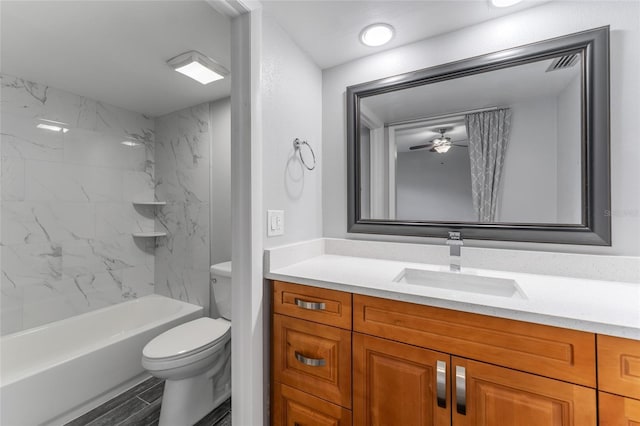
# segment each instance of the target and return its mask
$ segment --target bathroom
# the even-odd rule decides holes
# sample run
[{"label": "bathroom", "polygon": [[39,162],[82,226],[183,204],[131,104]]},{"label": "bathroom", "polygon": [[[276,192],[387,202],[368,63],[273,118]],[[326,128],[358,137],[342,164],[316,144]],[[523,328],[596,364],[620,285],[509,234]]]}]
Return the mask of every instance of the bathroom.
[{"label": "bathroom", "polygon": [[[346,243],[361,256],[403,256],[407,246],[420,264],[433,256],[442,264],[448,262],[446,237],[426,237],[348,232],[348,177],[345,91],[348,86],[461,60],[603,26],[610,25],[610,195],[611,245],[555,244],[496,238],[488,240],[465,237],[461,255],[462,268],[475,257],[491,258],[495,269],[514,272],[534,272],[529,261],[521,261],[524,255],[535,251],[538,273],[554,275],[564,268],[567,276],[590,279],[596,266],[603,270],[599,279],[638,283],[640,195],[637,190],[639,152],[632,127],[640,113],[639,100],[630,94],[638,93],[637,54],[640,41],[637,2],[528,2],[498,11],[484,2],[457,3],[460,8],[482,3],[475,20],[455,19],[472,13],[457,13],[444,2],[385,3],[268,2],[263,3],[214,2],[215,10],[229,17],[225,29],[231,47],[227,57],[217,59],[232,71],[230,118],[231,127],[230,182],[228,222],[217,231],[228,233],[213,237],[215,220],[211,219],[210,260],[201,254],[204,245],[188,247],[205,266],[187,264],[177,280],[182,284],[168,291],[176,279],[158,280],[163,268],[172,264],[155,259],[155,269],[149,268],[147,256],[162,256],[163,236],[150,248],[139,240],[130,250],[142,257],[122,260],[139,276],[122,277],[122,295],[131,288],[138,296],[149,292],[150,282],[156,292],[204,306],[208,304],[209,265],[233,259],[232,398],[232,422],[241,425],[269,424],[270,390],[271,295],[265,283],[264,250],[321,239],[347,254]],[[364,26],[381,20],[395,26],[396,37],[387,48],[367,48],[356,39]],[[152,217],[168,214],[169,201],[178,203],[187,201],[167,199],[168,206],[139,209],[127,205],[148,230],[162,230],[164,225]],[[305,169],[292,142],[297,138],[308,142],[317,162],[314,170]],[[284,235],[267,237],[267,210],[284,211]],[[172,193],[168,184],[164,190],[158,180],[161,161],[155,154],[155,186],[149,193],[161,202]],[[204,220],[198,224],[204,227],[219,206],[211,201],[211,206],[192,206]],[[44,320],[53,322],[62,309],[52,303],[51,310],[29,307]],[[11,228],[5,225],[5,170],[11,170],[3,155],[2,238]],[[67,237],[83,231],[80,219],[59,227]],[[422,28],[427,21],[433,33],[406,35],[403,25]],[[160,65],[174,54],[203,47],[179,44],[173,52],[160,58]],[[333,34],[351,34],[355,43],[346,44],[329,37]],[[96,299],[111,301],[116,296],[96,291]],[[78,294],[73,279],[67,287],[82,302],[85,296]],[[5,32],[3,24],[3,74],[8,63],[5,57]],[[5,281],[3,276],[3,335],[5,320]],[[199,152],[198,164],[206,164],[207,152]],[[90,252],[92,248],[79,246],[73,254]],[[208,171],[198,182],[214,182]],[[299,152],[311,163],[306,144]],[[3,239],[2,263],[4,271],[7,250]],[[39,268],[48,268],[48,258],[40,258]],[[183,107],[198,105],[211,100],[211,96]],[[35,233],[40,243],[48,244],[42,233]],[[131,235],[124,236],[121,244],[132,244]],[[99,270],[102,259],[94,259],[92,267]],[[98,282],[90,287],[109,291]],[[114,58],[135,64],[135,58]],[[133,231],[129,228],[119,230],[120,236]],[[123,252],[126,247],[118,246],[109,250]],[[272,267],[276,252],[268,253]],[[219,198],[202,195],[199,201]],[[34,220],[26,232],[39,226]],[[3,148],[6,122],[3,116]],[[5,20],[5,1],[0,12]],[[308,29],[325,30],[318,35]],[[292,256],[304,258],[302,250]],[[24,240],[25,234],[12,237]],[[220,168],[211,166],[211,174]]]},{"label": "bathroom", "polygon": [[[205,86],[175,71],[164,61],[190,50],[206,51],[228,70],[230,66],[230,20],[202,1],[185,7],[178,2],[143,3],[139,2],[2,2],[2,336],[42,328],[109,307],[120,306],[155,294],[189,303],[205,315],[220,316],[210,301],[210,267],[231,261],[230,156],[230,78],[225,78]],[[66,383],[84,394],[114,393],[115,376],[101,381],[101,373],[78,384]],[[3,383],[10,381],[9,365],[15,364],[14,354],[6,345],[3,352]],[[132,372],[125,366],[118,365],[124,381],[136,386],[142,371]],[[65,423],[82,414],[83,407],[54,422]],[[41,350],[54,360],[58,349],[49,345]],[[133,366],[140,368],[140,347],[132,354]],[[141,339],[151,340],[160,331],[151,331]],[[46,384],[60,379],[45,380],[36,387],[44,391]],[[105,383],[104,388],[93,390],[91,383]],[[101,359],[98,364],[109,372],[107,360]],[[48,396],[51,405],[66,406]],[[37,400],[37,392],[27,389],[27,394]],[[70,347],[73,339],[61,343],[57,345]],[[6,398],[13,392],[2,388]]]}]

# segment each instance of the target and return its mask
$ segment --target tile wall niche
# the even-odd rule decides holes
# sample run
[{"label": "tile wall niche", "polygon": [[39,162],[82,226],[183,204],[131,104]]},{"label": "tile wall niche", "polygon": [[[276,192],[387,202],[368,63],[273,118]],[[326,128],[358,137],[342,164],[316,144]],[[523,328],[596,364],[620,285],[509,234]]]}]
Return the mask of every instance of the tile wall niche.
[{"label": "tile wall niche", "polygon": [[[132,238],[133,231],[154,230],[154,213],[132,205],[132,200],[154,198],[154,122],[151,118],[47,86],[6,75],[0,75],[2,88],[1,118],[1,207],[0,242],[2,335],[29,328],[154,292],[154,241]],[[64,122],[70,130],[65,133],[37,129],[36,125],[43,119]],[[133,148],[122,145],[121,141],[132,138],[142,141],[142,145]],[[189,230],[200,236],[199,230]],[[173,215],[170,205],[167,214]]]},{"label": "tile wall niche", "polygon": [[159,210],[156,217],[156,230],[168,232],[167,238],[158,238],[156,252],[155,274],[156,282],[155,287],[156,293],[185,301],[209,308],[210,226],[210,163],[211,125],[210,102],[158,117],[155,122],[155,150],[156,198],[168,203]]}]

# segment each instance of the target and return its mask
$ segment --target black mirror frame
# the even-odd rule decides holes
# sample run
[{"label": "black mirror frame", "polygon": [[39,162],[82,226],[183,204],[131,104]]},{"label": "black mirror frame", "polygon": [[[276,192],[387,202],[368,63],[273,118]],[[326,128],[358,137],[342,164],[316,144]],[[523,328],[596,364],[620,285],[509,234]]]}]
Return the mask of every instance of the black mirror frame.
[{"label": "black mirror frame", "polygon": [[[475,239],[611,246],[610,173],[609,26],[607,26],[485,55],[347,87],[346,93],[347,115],[348,216],[348,233],[359,233],[435,237],[446,238],[451,230],[461,232],[464,238]],[[359,145],[360,119],[360,99],[370,96],[522,64],[577,51],[584,53],[583,70],[582,137],[583,190],[582,199],[582,224],[570,225],[559,224],[479,223],[431,221],[398,221],[361,218]]]}]

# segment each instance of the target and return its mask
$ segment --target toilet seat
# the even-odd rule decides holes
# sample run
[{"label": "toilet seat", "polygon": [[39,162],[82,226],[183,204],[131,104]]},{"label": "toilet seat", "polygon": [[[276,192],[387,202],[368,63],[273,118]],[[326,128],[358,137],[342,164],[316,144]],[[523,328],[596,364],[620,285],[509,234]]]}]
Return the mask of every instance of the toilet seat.
[{"label": "toilet seat", "polygon": [[221,344],[226,343],[230,338],[230,322],[221,318],[215,319],[205,317],[182,324],[163,333],[151,340],[143,349],[143,363],[149,367],[166,368],[171,364],[181,364],[196,361],[206,357],[215,352]]}]

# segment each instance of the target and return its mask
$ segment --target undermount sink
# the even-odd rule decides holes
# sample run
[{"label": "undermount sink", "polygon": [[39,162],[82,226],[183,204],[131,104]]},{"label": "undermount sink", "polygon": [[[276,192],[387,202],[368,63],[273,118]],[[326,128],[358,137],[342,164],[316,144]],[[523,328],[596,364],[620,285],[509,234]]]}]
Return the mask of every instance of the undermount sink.
[{"label": "undermount sink", "polygon": [[393,281],[394,282],[425,286],[434,288],[459,291],[494,296],[524,298],[524,294],[515,280],[453,272],[445,272],[425,270],[409,268],[405,268],[401,272]]}]

